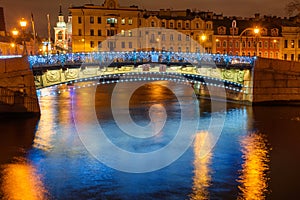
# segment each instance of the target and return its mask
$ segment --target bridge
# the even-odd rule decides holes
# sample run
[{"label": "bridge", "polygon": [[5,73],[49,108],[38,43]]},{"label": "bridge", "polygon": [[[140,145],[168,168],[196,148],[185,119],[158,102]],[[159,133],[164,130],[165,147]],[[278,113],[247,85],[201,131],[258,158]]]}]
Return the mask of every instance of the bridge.
[{"label": "bridge", "polygon": [[243,102],[251,103],[257,103],[273,101],[282,101],[286,102],[295,101],[300,101],[300,63],[280,60],[251,57],[243,57],[213,54],[190,53],[174,52],[158,52],[152,51],[138,52],[134,51],[132,52],[105,52],[62,54],[43,56],[35,56],[8,58],[0,59],[0,112],[39,112],[39,108],[36,93],[37,90],[47,87],[64,84],[74,84],[78,82],[88,82],[87,85],[97,85],[101,84],[134,81],[155,81],[162,80],[173,81],[186,84],[191,84],[198,95],[211,96],[210,91],[214,88],[220,88],[225,90],[227,99]]},{"label": "bridge", "polygon": [[128,80],[133,81],[146,81],[163,80],[181,82],[189,82],[197,89],[197,93],[204,95],[209,95],[206,86],[222,87],[229,93],[228,98],[241,101],[247,100],[249,79],[250,73],[254,65],[255,57],[244,57],[215,54],[187,53],[178,52],[135,51],[131,52],[102,52],[88,53],[60,54],[45,56],[30,56],[28,59],[35,78],[35,84],[37,89],[66,83],[71,84],[76,82],[100,80],[99,84],[116,82]]}]

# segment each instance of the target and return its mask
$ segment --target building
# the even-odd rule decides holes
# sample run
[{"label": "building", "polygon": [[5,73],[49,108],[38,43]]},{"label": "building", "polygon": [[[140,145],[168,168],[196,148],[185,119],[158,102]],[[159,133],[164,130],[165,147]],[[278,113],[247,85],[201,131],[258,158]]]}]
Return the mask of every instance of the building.
[{"label": "building", "polygon": [[60,51],[64,52],[68,51],[68,44],[67,29],[67,25],[65,21],[64,22],[64,17],[62,13],[62,8],[60,5],[60,9],[58,17],[58,22],[56,23],[56,27],[54,27],[54,33],[55,37],[54,42],[54,46],[56,50],[56,51]]},{"label": "building", "polygon": [[135,6],[129,7],[121,7],[117,0],[105,0],[104,4],[100,5],[89,4],[85,4],[84,6],[73,7],[69,8],[72,15],[72,52],[85,52],[100,51],[103,45],[102,42],[105,41],[107,46],[111,50],[118,48],[117,45],[122,45],[117,43],[113,40],[109,40],[109,37],[113,36],[119,33],[125,33],[125,31],[129,31],[127,38],[127,43],[135,41],[130,33],[130,30],[140,27],[141,23],[141,15],[142,11]]},{"label": "building", "polygon": [[[300,15],[293,18],[281,18],[274,16],[265,16],[261,17],[258,13],[253,18],[227,17],[210,12],[205,12],[193,10],[180,10],[162,9],[154,11],[141,9],[137,6],[122,7],[117,0],[105,0],[102,5],[86,4],[82,6],[73,6],[69,8],[70,13],[68,19],[68,25],[60,28],[57,27],[56,38],[59,37],[59,31],[65,31],[67,36],[62,33],[60,37],[65,38],[63,46],[69,46],[69,51],[76,52],[119,51],[150,50],[159,50],[185,52],[203,52],[245,56],[258,56],[268,58],[291,60],[300,61],[300,20]],[[64,20],[59,16],[59,22]]]},{"label": "building", "polygon": [[233,55],[248,56],[258,56],[268,58],[274,58],[278,59],[281,58],[281,46],[282,42],[281,29],[280,25],[277,24],[275,18],[268,19],[268,17],[260,18],[257,13],[254,18],[248,18],[248,19],[233,17],[224,17],[221,15],[216,15],[213,20],[214,30],[214,34],[213,39],[214,41],[213,52],[223,54]]}]

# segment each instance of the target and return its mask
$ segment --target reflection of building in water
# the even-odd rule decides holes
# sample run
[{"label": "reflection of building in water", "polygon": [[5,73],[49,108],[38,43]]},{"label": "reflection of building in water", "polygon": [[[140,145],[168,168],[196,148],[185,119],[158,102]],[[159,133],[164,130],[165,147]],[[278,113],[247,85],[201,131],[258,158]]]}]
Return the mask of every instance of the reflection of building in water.
[{"label": "reflection of building in water", "polygon": [[18,163],[5,165],[2,174],[2,187],[1,187],[4,200],[5,199],[11,199],[18,200],[16,199],[36,200],[47,199],[47,193],[41,180],[39,174],[37,174],[36,169],[32,165],[25,161],[21,161]]},{"label": "reflection of building in water", "polygon": [[194,165],[194,169],[193,188],[193,192],[190,196],[191,200],[196,200],[209,199],[208,187],[209,187],[211,183],[210,169],[211,155],[212,157],[211,152],[206,151],[208,150],[207,148],[210,144],[210,139],[207,137],[209,136],[207,132],[201,132],[196,135],[194,142],[194,152],[195,156]]},{"label": "reflection of building in water", "polygon": [[268,191],[268,179],[267,175],[269,168],[269,162],[268,151],[265,137],[261,134],[253,133],[243,138],[241,142],[244,162],[242,166],[241,174],[238,181],[242,184],[239,187],[241,193],[239,199],[265,199],[266,192]]}]

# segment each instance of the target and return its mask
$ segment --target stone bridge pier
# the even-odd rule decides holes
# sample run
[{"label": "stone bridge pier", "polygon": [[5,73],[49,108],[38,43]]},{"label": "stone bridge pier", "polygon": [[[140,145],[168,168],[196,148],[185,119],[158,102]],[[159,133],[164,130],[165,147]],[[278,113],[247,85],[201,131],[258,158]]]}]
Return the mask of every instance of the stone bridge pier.
[{"label": "stone bridge pier", "polygon": [[0,113],[22,113],[26,114],[30,113],[39,115],[40,111],[38,100],[36,93],[36,89],[34,81],[34,77],[32,72],[30,69],[28,59],[27,57],[13,57],[11,58],[0,59]]},{"label": "stone bridge pier", "polygon": [[300,62],[289,61],[270,59],[262,58],[258,58],[255,63],[253,74],[253,94],[252,101],[253,103],[274,102],[282,102],[286,103],[293,102],[300,102]]}]

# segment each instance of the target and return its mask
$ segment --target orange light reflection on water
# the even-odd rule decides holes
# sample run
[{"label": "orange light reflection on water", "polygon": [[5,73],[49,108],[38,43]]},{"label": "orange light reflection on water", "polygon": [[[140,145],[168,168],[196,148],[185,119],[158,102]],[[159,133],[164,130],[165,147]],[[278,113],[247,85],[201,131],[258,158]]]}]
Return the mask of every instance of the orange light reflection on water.
[{"label": "orange light reflection on water", "polygon": [[209,150],[211,144],[208,132],[200,132],[195,136],[194,145],[194,155],[195,153],[194,168],[193,188],[193,192],[190,196],[190,200],[200,200],[209,199],[208,187],[211,185],[210,166],[212,154]]},{"label": "orange light reflection on water", "polygon": [[262,134],[253,133],[244,137],[241,142],[244,162],[242,166],[241,174],[238,181],[242,184],[239,187],[241,192],[238,199],[265,199],[266,193],[268,190],[268,179],[267,174],[269,170],[269,154],[267,146],[267,142],[265,138]]},{"label": "orange light reflection on water", "polygon": [[2,172],[2,191],[4,199],[19,200],[40,200],[47,199],[47,192],[44,187],[40,177],[33,166],[26,162],[19,162],[14,164],[8,164],[4,166],[4,170]]}]

